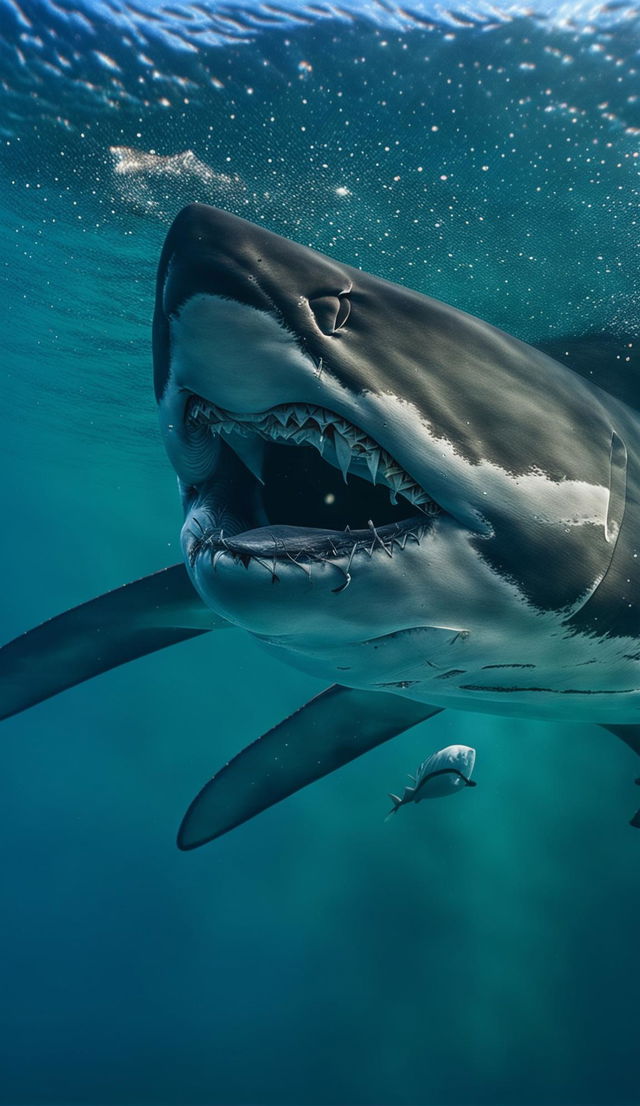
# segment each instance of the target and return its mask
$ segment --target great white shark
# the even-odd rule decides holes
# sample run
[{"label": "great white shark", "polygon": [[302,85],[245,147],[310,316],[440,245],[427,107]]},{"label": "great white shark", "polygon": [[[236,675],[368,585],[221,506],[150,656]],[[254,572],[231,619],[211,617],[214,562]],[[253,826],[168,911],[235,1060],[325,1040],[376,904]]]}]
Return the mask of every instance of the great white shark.
[{"label": "great white shark", "polygon": [[626,343],[595,338],[557,345],[573,367],[453,307],[335,260],[219,209],[195,203],[180,212],[169,231],[159,262],[153,330],[154,382],[164,443],[178,480],[184,511],[182,562],[75,608],[26,633],[0,650],[0,715],[6,717],[116,665],[214,629],[240,627],[280,659],[331,684],[325,691],[237,755],[200,791],[183,820],[177,842],[183,850],[199,846],[402,731],[448,707],[518,717],[599,723],[640,753],[640,382]]}]

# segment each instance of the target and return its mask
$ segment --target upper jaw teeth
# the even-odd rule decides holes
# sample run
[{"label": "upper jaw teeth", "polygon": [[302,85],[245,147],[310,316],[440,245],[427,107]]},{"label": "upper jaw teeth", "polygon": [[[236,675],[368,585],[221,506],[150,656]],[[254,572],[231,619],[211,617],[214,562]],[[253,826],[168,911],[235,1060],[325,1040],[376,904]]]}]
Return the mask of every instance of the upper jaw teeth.
[{"label": "upper jaw teeth", "polygon": [[382,483],[388,487],[391,501],[395,504],[399,495],[428,515],[438,514],[441,509],[430,497],[397,463],[388,453],[364,433],[339,416],[323,408],[307,404],[283,405],[258,414],[239,414],[226,411],[199,397],[194,397],[188,406],[187,421],[196,426],[209,426],[212,433],[228,436],[230,444],[258,479],[262,481],[262,461],[264,449],[260,440],[313,446],[342,472],[345,482],[349,471],[374,483]]}]

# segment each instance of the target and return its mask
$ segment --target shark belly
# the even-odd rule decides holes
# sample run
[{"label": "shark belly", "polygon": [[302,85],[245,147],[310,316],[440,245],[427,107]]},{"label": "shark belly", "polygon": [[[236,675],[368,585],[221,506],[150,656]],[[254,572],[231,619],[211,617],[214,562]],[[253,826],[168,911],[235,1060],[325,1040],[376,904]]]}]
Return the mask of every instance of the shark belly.
[{"label": "shark belly", "polygon": [[525,637],[514,641],[508,653],[489,655],[468,630],[449,627],[415,627],[365,641],[345,644],[339,649],[257,636],[256,640],[267,651],[308,675],[358,689],[390,693],[418,702],[452,709],[531,719],[628,724],[640,724],[640,694],[639,665],[636,656],[623,653],[634,643],[600,642],[567,634],[557,640],[556,656],[536,656]]}]

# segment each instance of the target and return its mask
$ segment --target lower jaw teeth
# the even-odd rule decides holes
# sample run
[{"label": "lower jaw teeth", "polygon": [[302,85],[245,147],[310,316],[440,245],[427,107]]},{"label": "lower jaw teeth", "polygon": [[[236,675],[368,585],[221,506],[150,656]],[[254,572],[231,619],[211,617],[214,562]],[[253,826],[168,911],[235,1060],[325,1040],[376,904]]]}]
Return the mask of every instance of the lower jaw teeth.
[{"label": "lower jaw teeth", "polygon": [[[324,534],[313,547],[310,541],[307,546],[298,542],[296,547],[288,548],[283,539],[276,534],[277,528],[264,527],[264,541],[270,533],[273,543],[272,549],[261,547],[257,550],[240,534],[226,537],[223,529],[213,528],[205,532],[200,529],[196,534],[192,528],[192,519],[187,519],[183,528],[182,540],[185,553],[192,569],[201,555],[209,556],[214,573],[221,559],[226,556],[248,569],[252,562],[266,571],[270,576],[273,583],[279,582],[281,569],[296,566],[311,580],[313,566],[324,565],[336,570],[342,577],[341,583],[331,590],[336,593],[344,591],[352,581],[355,560],[361,555],[371,559],[378,550],[382,551],[391,559],[398,551],[404,551],[408,543],[420,545],[429,526],[417,520],[406,524],[377,528],[370,519],[367,532],[361,531],[352,532],[348,527],[341,535]],[[345,558],[345,567],[340,563],[339,558]]]}]

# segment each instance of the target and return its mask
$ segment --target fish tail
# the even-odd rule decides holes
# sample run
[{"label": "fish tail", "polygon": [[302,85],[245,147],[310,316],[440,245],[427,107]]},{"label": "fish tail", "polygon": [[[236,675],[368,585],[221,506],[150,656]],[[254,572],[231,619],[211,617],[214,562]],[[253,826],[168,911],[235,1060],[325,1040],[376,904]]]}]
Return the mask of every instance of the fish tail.
[{"label": "fish tail", "polygon": [[397,811],[402,803],[402,799],[394,794],[389,793],[389,797],[392,801],[394,805],[385,818],[386,823]]}]

